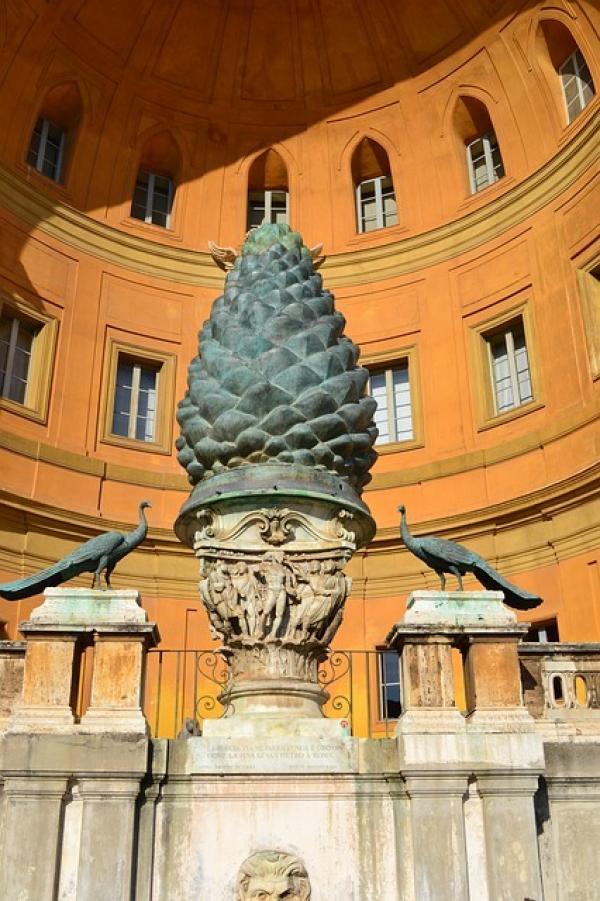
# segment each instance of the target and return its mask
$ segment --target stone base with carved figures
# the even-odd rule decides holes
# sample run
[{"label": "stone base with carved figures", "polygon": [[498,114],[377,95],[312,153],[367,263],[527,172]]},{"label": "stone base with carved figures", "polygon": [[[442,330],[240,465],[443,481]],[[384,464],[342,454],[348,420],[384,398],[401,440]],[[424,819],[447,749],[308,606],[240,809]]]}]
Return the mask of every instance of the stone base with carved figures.
[{"label": "stone base with carved figures", "polygon": [[317,732],[327,694],[319,685],[318,673],[330,643],[340,625],[351,584],[343,569],[358,546],[364,544],[373,523],[360,502],[346,504],[325,481],[328,493],[305,489],[284,491],[279,483],[260,493],[261,507],[255,494],[220,491],[186,512],[179,524],[180,533],[193,545],[201,570],[200,596],[208,615],[213,636],[224,642],[220,652],[228,664],[228,680],[220,699],[227,711],[219,725],[209,724],[208,730],[216,730],[219,735],[247,730],[239,718],[252,718],[254,732],[262,716],[266,735],[275,727],[275,718],[293,732],[292,719],[311,720]]}]

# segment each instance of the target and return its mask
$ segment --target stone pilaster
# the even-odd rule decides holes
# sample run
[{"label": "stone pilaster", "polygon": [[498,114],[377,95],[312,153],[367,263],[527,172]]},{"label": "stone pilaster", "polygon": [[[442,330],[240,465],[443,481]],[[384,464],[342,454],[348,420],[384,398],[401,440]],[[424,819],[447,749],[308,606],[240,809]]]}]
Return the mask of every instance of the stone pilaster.
[{"label": "stone pilaster", "polygon": [[514,901],[518,898],[542,899],[542,893],[536,825],[533,799],[538,787],[539,773],[518,771],[480,773],[477,777],[478,789],[482,799],[488,878],[488,889],[490,901]]},{"label": "stone pilaster", "polygon": [[110,898],[114,901],[130,901],[132,890],[135,811],[140,788],[140,780],[125,777],[115,778],[108,777],[84,778],[79,779],[79,791],[82,802],[81,834],[76,896],[79,901],[94,901],[99,898]]},{"label": "stone pilaster", "polygon": [[468,901],[467,863],[463,811],[463,801],[467,792],[468,782],[466,773],[440,772],[403,773],[407,794],[410,799],[414,878],[414,898],[419,899],[451,899],[455,901]]},{"label": "stone pilaster", "polygon": [[81,636],[81,630],[68,630],[59,625],[22,623],[20,628],[27,641],[21,701],[15,705],[8,726],[11,730],[34,731],[51,731],[56,728],[72,726],[75,721],[72,708],[73,683],[76,646]]},{"label": "stone pilaster", "polygon": [[17,776],[7,776],[4,781],[3,852],[3,861],[0,867],[0,897],[5,901],[55,901],[56,891],[62,834],[61,824],[63,804],[68,787],[68,778],[66,774],[44,777],[37,774],[24,774]]}]

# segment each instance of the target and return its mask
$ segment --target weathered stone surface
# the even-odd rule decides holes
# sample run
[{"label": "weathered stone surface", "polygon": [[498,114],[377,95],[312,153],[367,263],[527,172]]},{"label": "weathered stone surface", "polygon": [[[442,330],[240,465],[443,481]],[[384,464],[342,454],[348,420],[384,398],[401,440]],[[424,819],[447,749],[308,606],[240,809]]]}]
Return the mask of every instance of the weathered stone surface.
[{"label": "weathered stone surface", "polygon": [[44,602],[31,612],[29,621],[33,624],[81,625],[91,627],[102,624],[142,624],[148,621],[147,613],[142,607],[139,593],[135,590],[96,590],[81,588],[59,588],[47,588],[44,592]]},{"label": "weathered stone surface", "polygon": [[24,672],[25,642],[21,641],[0,641],[0,730],[4,727],[22,693]]}]

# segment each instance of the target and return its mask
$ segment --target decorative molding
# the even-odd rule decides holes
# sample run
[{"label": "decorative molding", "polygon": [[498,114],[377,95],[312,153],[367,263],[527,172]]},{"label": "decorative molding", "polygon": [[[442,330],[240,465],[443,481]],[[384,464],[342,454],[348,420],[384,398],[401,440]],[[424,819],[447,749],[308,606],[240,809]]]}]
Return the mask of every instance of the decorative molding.
[{"label": "decorative molding", "polygon": [[[330,255],[323,266],[329,288],[371,283],[397,277],[455,257],[493,239],[521,222],[552,201],[589,170],[597,159],[600,142],[600,108],[590,115],[568,143],[544,165],[521,182],[483,206],[453,221],[423,233],[384,245]],[[95,257],[136,272],[181,283],[221,290],[223,277],[214,266],[209,253],[180,248],[122,232],[80,212],[43,194],[7,168],[0,166],[0,191],[4,209],[59,241]]]},{"label": "decorative molding", "polygon": [[[365,489],[367,493],[412,485],[435,479],[446,478],[450,476],[516,458],[572,434],[597,422],[600,415],[600,398],[593,404],[570,414],[509,441],[504,441],[485,449],[473,451],[424,464],[391,472],[374,473],[372,481]],[[45,462],[80,473],[96,476],[100,479],[138,486],[188,493],[190,488],[187,478],[174,472],[156,472],[104,461],[58,448],[0,428],[0,448],[28,458]],[[377,450],[392,454],[396,448],[383,446]],[[397,446],[400,453],[407,449],[405,443]],[[533,412],[539,408],[534,404],[528,411]]]}]

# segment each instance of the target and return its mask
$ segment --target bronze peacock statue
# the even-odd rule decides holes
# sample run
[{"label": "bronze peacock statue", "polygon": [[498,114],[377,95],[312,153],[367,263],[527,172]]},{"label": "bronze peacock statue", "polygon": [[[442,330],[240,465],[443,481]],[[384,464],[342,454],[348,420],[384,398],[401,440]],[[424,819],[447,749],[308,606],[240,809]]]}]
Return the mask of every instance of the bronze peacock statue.
[{"label": "bronze peacock statue", "polygon": [[541,598],[519,588],[506,580],[476,553],[454,542],[432,536],[416,537],[411,534],[407,524],[405,507],[402,505],[397,508],[401,514],[401,536],[406,547],[418,558],[438,574],[441,584],[441,591],[445,590],[445,574],[450,573],[458,578],[459,590],[463,591],[462,578],[466,573],[472,573],[486,589],[502,591],[506,603],[512,607],[524,610],[534,608],[543,602]]},{"label": "bronze peacock statue", "polygon": [[78,547],[57,563],[25,578],[6,583],[0,585],[0,597],[15,601],[38,594],[46,588],[57,586],[85,572],[93,572],[92,589],[101,588],[101,577],[103,572],[107,588],[111,588],[110,577],[117,563],[142,543],[146,537],[148,528],[144,510],[152,505],[147,501],[142,501],[139,506],[139,523],[136,529],[128,534],[112,531],[96,536]]}]

